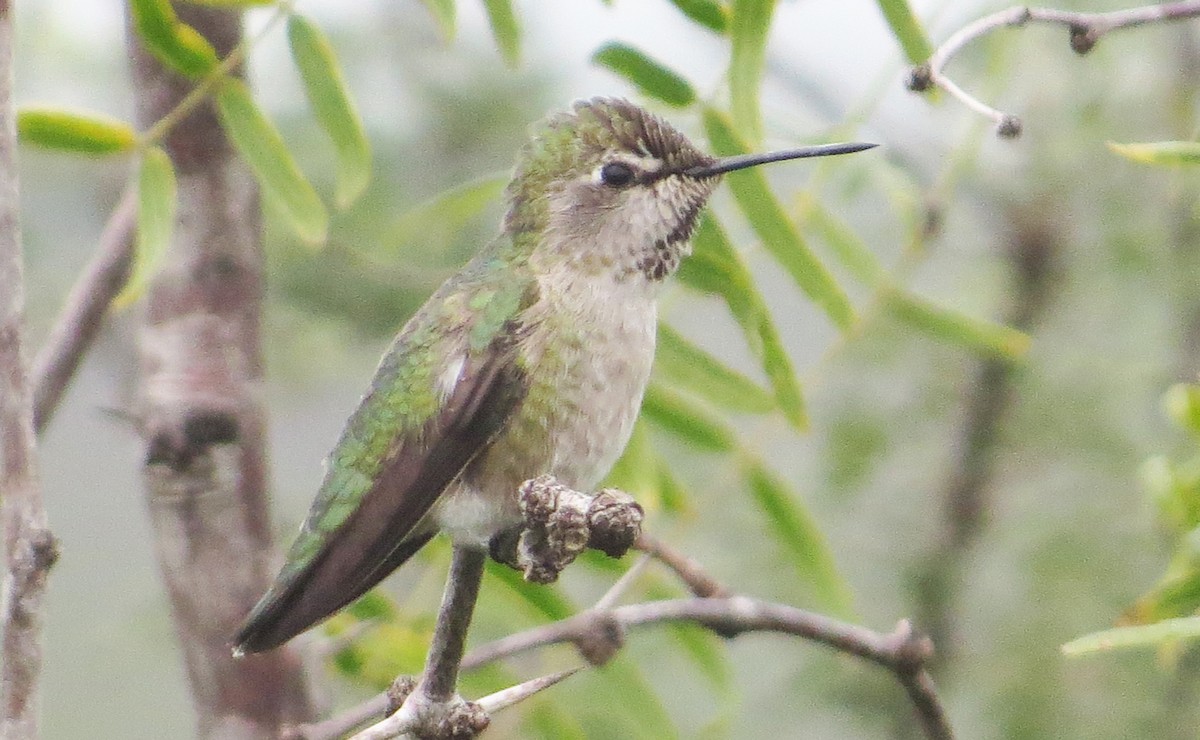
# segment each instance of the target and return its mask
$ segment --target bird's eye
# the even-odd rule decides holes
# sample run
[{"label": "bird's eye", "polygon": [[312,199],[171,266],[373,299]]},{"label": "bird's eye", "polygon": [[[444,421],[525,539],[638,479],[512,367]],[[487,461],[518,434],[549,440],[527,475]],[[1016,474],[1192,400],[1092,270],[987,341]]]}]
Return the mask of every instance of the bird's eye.
[{"label": "bird's eye", "polygon": [[618,162],[611,162],[602,166],[599,172],[599,178],[601,183],[608,186],[616,188],[624,187],[630,184],[634,181],[636,174],[633,168],[626,164]]}]

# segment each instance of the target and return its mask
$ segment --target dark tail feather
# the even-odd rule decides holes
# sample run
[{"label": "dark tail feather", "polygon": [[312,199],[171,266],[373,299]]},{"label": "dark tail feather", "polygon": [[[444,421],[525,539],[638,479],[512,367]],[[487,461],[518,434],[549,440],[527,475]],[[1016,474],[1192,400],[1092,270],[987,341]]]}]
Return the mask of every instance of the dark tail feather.
[{"label": "dark tail feather", "polygon": [[401,544],[376,568],[354,588],[339,591],[335,600],[330,601],[326,595],[309,588],[312,578],[300,578],[279,593],[270,592],[255,607],[233,639],[233,652],[237,655],[261,652],[277,647],[329,617],[361,596],[410,558],[431,539],[434,532],[424,534],[415,534]]}]

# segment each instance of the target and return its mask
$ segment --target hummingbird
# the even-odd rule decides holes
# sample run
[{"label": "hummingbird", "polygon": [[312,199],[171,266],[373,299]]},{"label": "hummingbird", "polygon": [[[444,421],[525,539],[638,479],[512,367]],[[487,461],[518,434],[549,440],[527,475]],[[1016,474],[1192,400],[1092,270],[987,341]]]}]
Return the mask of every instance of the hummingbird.
[{"label": "hummingbird", "polygon": [[724,173],[769,162],[860,151],[874,144],[834,144],[722,158],[706,155],[666,121],[623,99],[593,98],[544,120],[521,152],[505,194],[507,205],[500,235],[440,287],[399,332],[326,462],[322,486],[279,574],[232,641],[238,655],[275,648],[347,606],[408,560],[438,532],[446,533],[457,547],[486,549],[493,537],[521,525],[517,488],[525,481],[546,473],[575,490],[592,491],[621,454],[632,432],[655,356],[656,296],[691,249],[689,241],[698,218]]}]

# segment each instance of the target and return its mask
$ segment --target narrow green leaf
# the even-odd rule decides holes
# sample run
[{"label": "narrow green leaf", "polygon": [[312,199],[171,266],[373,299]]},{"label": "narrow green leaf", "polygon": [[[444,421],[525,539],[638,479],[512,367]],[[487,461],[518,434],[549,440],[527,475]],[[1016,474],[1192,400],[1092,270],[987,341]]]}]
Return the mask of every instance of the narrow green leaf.
[{"label": "narrow green leaf", "polygon": [[17,113],[18,134],[22,143],[60,151],[91,155],[105,155],[130,151],[136,146],[137,135],[133,128],[122,120],[91,112],[81,112],[49,107],[22,107]]},{"label": "narrow green leaf", "polygon": [[811,227],[830,248],[839,262],[845,267],[858,279],[868,286],[880,285],[886,277],[886,273],[878,259],[869,248],[848,225],[839,219],[814,198],[806,194],[800,208],[802,223]]},{"label": "narrow green leaf", "polygon": [[454,39],[456,27],[456,9],[455,0],[423,0],[437,24],[442,37],[448,42]]},{"label": "narrow green leaf", "polygon": [[666,324],[659,323],[654,371],[673,386],[685,389],[709,402],[733,411],[758,414],[767,413],[775,408],[774,398],[754,381],[727,367],[710,354],[683,337]]},{"label": "narrow green leaf", "polygon": [[[820,307],[825,311],[840,329],[847,330],[855,321],[852,307],[844,292],[805,242],[770,189],[764,173],[758,168],[749,168],[729,173],[726,177],[737,203],[765,247],[786,270],[800,288]],[[703,113],[706,130],[715,152],[720,155],[745,154],[749,149],[735,134],[726,117],[710,108]]]},{"label": "narrow green leaf", "polygon": [[1123,144],[1108,142],[1110,150],[1135,162],[1160,166],[1200,164],[1200,142],[1190,141],[1164,141],[1156,142]]},{"label": "narrow green leaf", "polygon": [[686,16],[697,23],[719,34],[725,34],[729,23],[728,13],[724,5],[714,0],[670,0],[674,5]]},{"label": "narrow green leaf", "polygon": [[1072,657],[1096,652],[1137,647],[1154,647],[1181,640],[1192,640],[1200,638],[1200,617],[1193,616],[1161,621],[1154,624],[1114,628],[1085,635],[1061,646],[1062,654]]},{"label": "narrow green leaf", "polygon": [[712,452],[729,452],[736,447],[736,436],[721,420],[706,409],[652,381],[646,392],[642,407],[642,414],[662,428],[699,449]]},{"label": "narrow green leaf", "polygon": [[885,302],[888,309],[895,317],[937,339],[962,346],[976,351],[1016,360],[1027,352],[1030,342],[1028,335],[1010,327],[967,316],[936,305],[916,296],[895,291],[888,291],[885,296]]},{"label": "narrow green leaf", "polygon": [[521,52],[521,34],[516,15],[513,9],[511,0],[484,0],[485,6],[494,37],[502,56],[507,64],[514,68],[519,65]]},{"label": "narrow green leaf", "polygon": [[729,69],[729,80],[733,121],[739,131],[749,140],[756,143],[761,141],[762,129],[759,91],[764,70],[766,48],[775,0],[733,0],[730,19],[731,57]]},{"label": "narrow green leaf", "polygon": [[160,61],[183,75],[194,78],[204,75],[213,69],[218,63],[218,57],[212,45],[195,29],[179,21],[169,0],[129,0],[134,28],[145,46]]},{"label": "narrow green leaf", "polygon": [[221,121],[235,146],[254,172],[262,187],[281,204],[290,226],[305,241],[314,244],[321,244],[326,236],[328,225],[328,213],[310,183],[305,178],[277,130],[258,107],[245,84],[238,80],[230,79],[223,82],[217,91],[216,102]]},{"label": "narrow green leaf", "polygon": [[508,175],[497,175],[482,178],[453,187],[416,206],[399,216],[389,229],[386,241],[389,245],[401,246],[419,241],[427,248],[439,243],[450,241],[464,228],[469,221],[477,217],[483,209],[495,202],[503,191],[508,179]]},{"label": "narrow green leaf", "polygon": [[593,56],[593,62],[625,78],[646,95],[672,106],[681,108],[691,105],[696,99],[694,90],[685,79],[633,47],[618,42],[611,42],[601,47]]},{"label": "narrow green leaf", "polygon": [[745,471],[752,496],[767,515],[769,524],[790,557],[794,567],[811,586],[822,607],[844,617],[852,617],[852,600],[847,585],[838,573],[832,556],[824,537],[804,507],[798,503],[799,497],[791,492],[782,482],[759,461],[751,459],[746,462]]},{"label": "narrow green leaf", "polygon": [[909,63],[915,65],[926,61],[933,55],[933,47],[924,29],[913,12],[907,0],[878,0],[879,7],[894,35],[901,46]]},{"label": "narrow green leaf", "polygon": [[288,22],[288,35],[291,53],[305,86],[307,96],[318,122],[334,144],[336,155],[336,176],[335,199],[339,208],[346,208],[359,197],[368,185],[371,175],[371,157],[369,145],[331,44],[320,29],[308,19],[299,15],[292,15]]},{"label": "narrow green leaf", "polygon": [[151,147],[144,152],[141,159],[138,176],[138,194],[137,234],[131,275],[113,302],[114,308],[123,308],[141,297],[150,281],[169,246],[175,222],[177,199],[175,174],[169,156],[159,147]]},{"label": "narrow green leaf", "polygon": [[696,289],[722,296],[742,329],[752,352],[758,357],[774,391],[776,403],[794,428],[801,430],[808,428],[804,401],[795,371],[764,301],[754,284],[752,277],[715,218],[707,213],[701,218],[693,238],[693,255],[683,262],[679,274],[681,281]]}]

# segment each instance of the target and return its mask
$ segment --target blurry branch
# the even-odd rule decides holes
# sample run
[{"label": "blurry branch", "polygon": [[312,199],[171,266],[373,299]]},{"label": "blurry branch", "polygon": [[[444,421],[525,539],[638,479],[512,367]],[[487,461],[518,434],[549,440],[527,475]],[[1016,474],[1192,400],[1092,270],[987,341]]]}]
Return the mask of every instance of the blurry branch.
[{"label": "blurry branch", "polygon": [[[476,648],[463,659],[460,668],[468,671],[523,652],[562,643],[572,643],[590,665],[603,665],[621,649],[628,628],[682,622],[704,626],[727,638],[749,632],[777,632],[811,640],[887,668],[895,674],[912,702],[927,737],[936,740],[952,739],[954,735],[926,666],[933,655],[932,641],[916,632],[907,620],[902,620],[891,633],[884,634],[797,608],[730,594],[695,561],[643,533],[634,546],[668,567],[693,591],[720,593],[721,597],[698,597],[618,606],[614,603],[633,581],[628,572],[592,608],[561,621],[527,630]],[[386,694],[381,694],[331,720],[295,728],[285,736],[293,740],[332,740],[396,705],[396,688]],[[371,730],[356,737],[365,740],[395,736],[375,733]],[[401,696],[411,691],[411,679],[399,679]],[[641,569],[641,561],[630,570]]]},{"label": "blurry branch", "polygon": [[48,572],[57,557],[56,543],[48,528],[37,471],[36,439],[33,424],[33,402],[24,349],[24,280],[21,236],[16,124],[13,100],[13,69],[14,29],[10,0],[0,0],[0,505],[2,510],[5,562],[0,611],[0,737],[22,740],[39,737],[39,684],[42,668],[42,611]]},{"label": "blurry branch", "polygon": [[[262,405],[263,361],[260,341],[264,278],[258,187],[247,165],[236,156],[211,103],[203,102],[167,130],[163,144],[178,175],[178,207],[172,239],[145,293],[145,310],[138,331],[140,366],[136,413],[145,445],[143,477],[156,552],[197,715],[199,737],[228,739],[274,737],[282,726],[307,721],[314,713],[300,656],[293,646],[235,661],[228,644],[240,621],[270,582],[276,560],[267,503],[268,471],[265,444],[265,413]],[[194,89],[193,82],[167,69],[142,45],[133,29],[128,32],[131,70],[139,124],[145,128],[171,114]],[[222,56],[230,53],[242,39],[240,15],[227,10],[180,4],[179,17],[205,37]]]},{"label": "blurry branch", "polygon": [[[949,660],[951,646],[955,645],[955,610],[964,564],[985,526],[991,505],[988,493],[993,472],[997,442],[1008,409],[1012,406],[1013,384],[1017,367],[1003,357],[988,357],[981,360],[966,395],[965,406],[955,450],[955,456],[942,492],[943,532],[916,577],[918,619],[941,648],[936,665],[945,665]],[[1014,212],[1010,220],[1015,225],[1008,252],[1014,275],[1009,307],[1003,323],[1028,333],[1044,313],[1058,274],[1061,233],[1048,213],[1056,213],[1051,206],[1036,205]],[[1049,200],[1048,196],[1036,200],[1043,205]]]},{"label": "blurry branch", "polygon": [[63,308],[33,364],[32,377],[34,405],[34,424],[37,432],[41,433],[52,416],[82,359],[98,333],[107,310],[127,279],[132,265],[137,203],[135,189],[127,189],[105,225],[94,257],[74,285]]},{"label": "blurry branch", "polygon": [[933,87],[940,87],[972,110],[989,119],[995,124],[998,135],[1004,138],[1014,138],[1020,135],[1022,124],[1018,117],[993,108],[963,90],[944,73],[945,65],[971,41],[1005,27],[1023,27],[1031,22],[1067,26],[1071,48],[1080,55],[1088,53],[1105,34],[1114,31],[1154,23],[1186,19],[1200,16],[1200,0],[1185,0],[1123,10],[1100,13],[1075,12],[1045,8],[1018,6],[983,17],[960,29],[935,50],[928,61],[911,69],[907,87],[921,93]]}]

